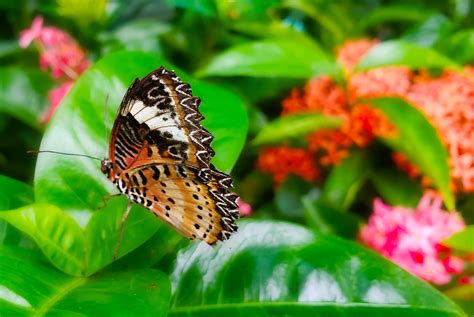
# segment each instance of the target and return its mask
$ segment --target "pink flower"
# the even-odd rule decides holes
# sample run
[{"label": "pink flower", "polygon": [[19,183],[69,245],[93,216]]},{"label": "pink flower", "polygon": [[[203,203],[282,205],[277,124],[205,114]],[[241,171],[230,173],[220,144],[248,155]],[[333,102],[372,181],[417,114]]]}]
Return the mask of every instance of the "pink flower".
[{"label": "pink flower", "polygon": [[66,94],[69,92],[72,87],[74,83],[73,81],[67,81],[58,87],[51,90],[48,95],[50,102],[50,106],[48,110],[43,116],[41,120],[43,122],[48,122]]},{"label": "pink flower", "polygon": [[59,86],[49,92],[49,97],[51,105],[47,112],[43,116],[41,120],[43,122],[49,121],[52,115],[57,108],[63,98],[68,92],[79,75],[83,73],[90,65],[85,52],[69,34],[57,28],[50,26],[43,26],[43,18],[39,16],[34,19],[31,27],[25,30],[20,33],[19,44],[21,47],[25,48],[34,42],[40,51],[39,65],[42,70],[47,71],[49,68],[53,77],[59,81]]},{"label": "pink flower", "polygon": [[360,240],[365,244],[383,255],[413,274],[424,280],[437,284],[444,284],[449,282],[454,274],[458,274],[462,272],[464,264],[461,258],[452,255],[451,250],[440,243],[453,234],[463,229],[465,225],[461,217],[455,212],[447,212],[442,209],[442,201],[439,195],[433,192],[426,192],[415,209],[408,208],[387,206],[379,198],[374,201],[374,210],[367,224],[360,230]]},{"label": "pink flower", "polygon": [[244,201],[239,197],[237,200],[237,204],[239,208],[239,212],[241,216],[250,216],[252,212],[252,208],[251,205]]},{"label": "pink flower", "polygon": [[90,64],[86,57],[86,53],[69,34],[57,28],[49,26],[43,26],[43,17],[36,17],[33,21],[32,26],[20,33],[19,45],[24,48],[35,42],[40,50],[40,67],[44,70],[51,69],[54,78],[59,78],[64,76],[71,79],[76,79]]},{"label": "pink flower", "polygon": [[33,22],[31,28],[25,30],[20,33],[19,43],[20,47],[25,48],[29,46],[35,39],[39,38],[41,30],[42,30],[43,26],[43,19],[40,15],[33,20]]}]

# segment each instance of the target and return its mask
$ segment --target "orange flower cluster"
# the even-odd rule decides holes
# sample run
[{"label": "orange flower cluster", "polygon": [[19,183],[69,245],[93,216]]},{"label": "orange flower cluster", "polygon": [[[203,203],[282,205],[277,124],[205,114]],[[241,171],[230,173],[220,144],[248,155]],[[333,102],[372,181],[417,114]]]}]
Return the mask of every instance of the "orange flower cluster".
[{"label": "orange flower cluster", "polygon": [[[426,71],[416,73],[405,67],[384,67],[350,75],[348,79],[348,93],[350,102],[362,97],[375,97],[391,95],[405,98],[426,114],[438,131],[448,150],[451,168],[452,187],[457,192],[474,192],[474,68],[466,67],[463,73],[448,71],[443,72],[440,76],[433,76]],[[338,61],[346,67],[347,73],[364,56],[371,46],[377,45],[376,41],[361,40],[358,42],[350,42],[339,49]],[[419,175],[419,169],[413,166],[399,155],[394,155],[395,163],[415,177]],[[422,181],[426,184],[426,178]]]},{"label": "orange flower cluster", "polygon": [[299,176],[308,181],[316,181],[320,176],[320,172],[316,165],[312,155],[304,149],[282,146],[280,147],[268,148],[262,151],[258,159],[257,166],[261,171],[272,174],[275,184],[277,185],[284,181],[287,177],[287,176],[291,174]]},{"label": "orange flower cluster", "polygon": [[[437,77],[424,70],[415,72],[406,67],[398,66],[383,67],[353,74],[353,67],[380,41],[376,40],[362,39],[347,42],[337,50],[337,60],[344,68],[347,78],[346,90],[338,85],[327,76],[323,76],[310,80],[302,91],[294,89],[282,104],[282,115],[304,112],[314,112],[342,118],[344,123],[339,129],[323,130],[308,135],[308,151],[317,157],[320,165],[335,165],[347,156],[351,146],[366,147],[375,136],[390,136],[396,131],[382,112],[367,105],[358,103],[361,98],[369,98],[385,96],[393,96],[402,97],[412,103],[424,112],[438,130],[448,150],[450,159],[452,184],[455,191],[474,192],[474,68],[467,67],[463,73],[448,71]],[[417,177],[421,174],[418,169],[399,153],[394,155],[394,161],[411,176]],[[429,180],[421,178],[423,183],[427,184]]]},{"label": "orange flower cluster", "polygon": [[348,155],[350,147],[354,145],[361,147],[367,146],[375,136],[386,136],[395,131],[393,127],[384,116],[382,112],[367,105],[361,104],[355,104],[352,108],[342,87],[333,82],[331,78],[327,76],[322,76],[317,78],[310,80],[304,88],[304,94],[294,88],[289,97],[282,102],[282,115],[287,115],[302,112],[314,112],[326,115],[339,117],[343,119],[343,126],[339,129],[335,129],[321,130],[308,135],[308,149],[319,158],[319,163],[324,166],[337,164]]}]

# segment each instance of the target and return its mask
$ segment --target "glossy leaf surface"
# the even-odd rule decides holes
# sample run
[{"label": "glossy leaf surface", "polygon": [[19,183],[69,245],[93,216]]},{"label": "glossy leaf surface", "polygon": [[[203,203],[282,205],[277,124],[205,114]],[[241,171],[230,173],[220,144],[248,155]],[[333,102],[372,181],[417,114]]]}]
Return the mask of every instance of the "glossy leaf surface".
[{"label": "glossy leaf surface", "polygon": [[338,67],[320,47],[314,42],[295,33],[295,35],[298,39],[288,37],[278,38],[272,38],[259,41],[255,41],[237,45],[213,57],[210,62],[196,73],[200,76],[239,76],[272,77],[307,78],[320,74],[339,74]]},{"label": "glossy leaf surface", "polygon": [[461,66],[452,60],[432,49],[415,45],[404,41],[386,41],[374,47],[356,66],[356,70],[361,71],[373,68],[392,65],[401,65],[413,68],[443,68],[445,67],[457,69],[461,69]]},{"label": "glossy leaf surface", "polygon": [[292,224],[270,221],[241,221],[239,231],[226,243],[213,248],[204,244],[194,245],[179,254],[172,276],[174,295],[169,316],[273,316],[277,315],[298,316],[463,316],[463,312],[441,293],[379,256],[356,244],[330,236],[315,235],[305,228]]},{"label": "glossy leaf surface", "polygon": [[113,275],[100,275],[89,278],[73,277],[63,274],[42,261],[27,254],[23,250],[0,247],[0,315],[6,316],[112,316],[120,313],[125,316],[167,316],[170,294],[170,287],[168,277],[156,270],[148,269],[118,272]]}]

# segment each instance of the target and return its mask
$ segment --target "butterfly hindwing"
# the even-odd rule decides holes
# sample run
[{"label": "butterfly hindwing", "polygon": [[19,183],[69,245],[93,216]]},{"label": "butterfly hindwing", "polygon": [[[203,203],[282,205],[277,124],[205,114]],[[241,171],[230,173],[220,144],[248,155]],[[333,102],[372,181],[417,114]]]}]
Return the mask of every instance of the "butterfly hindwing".
[{"label": "butterfly hindwing", "polygon": [[185,165],[154,164],[145,166],[123,173],[120,182],[124,186],[128,184],[128,194],[131,200],[143,205],[165,221],[175,227],[185,236],[191,239],[201,239],[210,244],[226,239],[236,228],[234,221],[238,216],[238,208],[235,203],[236,195],[219,186],[218,180],[219,174],[213,174],[212,180],[207,183],[200,181],[197,175],[198,171]]},{"label": "butterfly hindwing", "polygon": [[199,124],[203,117],[199,112],[200,99],[192,95],[190,84],[183,83],[175,73],[160,67],[141,80],[137,79],[128,90],[120,106],[118,115],[113,128],[109,152],[110,169],[106,163],[103,171],[132,202],[140,204],[174,227],[185,236],[191,239],[201,239],[210,244],[227,239],[237,228],[234,221],[238,218],[238,208],[236,204],[237,195],[228,190],[233,185],[230,176],[217,170],[210,162],[215,152],[211,149],[212,135]]}]

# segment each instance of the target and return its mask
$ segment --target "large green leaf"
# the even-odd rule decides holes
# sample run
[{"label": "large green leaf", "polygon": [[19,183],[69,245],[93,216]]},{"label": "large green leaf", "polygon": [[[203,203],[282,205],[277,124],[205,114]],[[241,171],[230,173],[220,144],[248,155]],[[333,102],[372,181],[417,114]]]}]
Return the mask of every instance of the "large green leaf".
[{"label": "large green leaf", "polygon": [[47,93],[53,86],[52,79],[45,73],[38,70],[29,69],[17,67],[0,68],[0,111],[7,113],[21,120],[35,128],[40,128],[39,118],[44,111],[48,103],[47,98]]},{"label": "large green leaf", "polygon": [[[143,76],[161,65],[173,69],[173,66],[157,56],[138,52],[122,52],[109,55],[90,68],[77,82],[60,107],[44,137],[41,149],[84,154],[100,157],[106,154],[105,125],[109,136],[115,113],[126,88],[134,78]],[[103,196],[117,191],[112,184],[100,171],[100,162],[87,158],[55,155],[51,154],[41,154],[38,158],[35,181],[36,201],[56,205],[75,218],[86,231],[85,237],[86,255],[82,257],[86,263],[81,274],[89,275],[111,262],[120,230],[120,220],[128,202],[123,198],[112,198],[105,208],[99,209]],[[206,118],[202,123],[216,136],[213,145],[216,155],[213,161],[218,167],[226,171],[231,169],[244,143],[247,126],[247,119],[242,101],[229,90],[198,81],[191,81],[194,93],[203,99],[201,109]],[[123,240],[119,255],[123,255],[132,250],[152,236],[163,223],[139,206],[133,208],[131,213],[125,224]],[[104,101],[109,94],[109,106],[106,125],[104,121]],[[189,81],[189,77],[183,72],[177,70],[184,80]],[[163,239],[162,247],[166,250],[166,242],[174,239]],[[42,232],[47,236],[53,234],[52,230]],[[67,266],[59,266],[63,271]],[[42,213],[44,218],[49,216]]]},{"label": "large green leaf", "polygon": [[342,121],[341,119],[334,117],[330,117],[319,114],[297,114],[293,115],[281,117],[267,124],[257,135],[253,142],[256,145],[278,143],[290,138],[303,137],[307,134],[321,129],[336,128],[340,126]]},{"label": "large green leaf", "polygon": [[412,276],[380,256],[356,244],[331,236],[315,235],[303,227],[286,223],[267,221],[241,221],[238,233],[225,243],[213,248],[203,244],[195,245],[181,252],[177,259],[172,278],[174,294],[170,312],[170,316],[308,316],[463,316],[463,312],[453,303],[432,287]]},{"label": "large green leaf", "polygon": [[450,183],[450,170],[447,151],[443,144],[437,131],[430,123],[427,117],[414,107],[402,99],[394,98],[380,98],[368,100],[372,105],[382,110],[389,119],[396,127],[398,131],[397,136],[382,138],[386,143],[396,151],[400,152],[406,155],[410,161],[420,168],[423,173],[428,176],[443,195],[446,206],[451,210],[455,208],[454,197],[449,185]]},{"label": "large green leaf", "polygon": [[415,45],[404,41],[388,41],[379,44],[369,51],[361,61],[357,64],[356,69],[357,71],[361,71],[373,68],[393,65],[400,66],[407,66],[413,68],[446,68],[463,69],[459,64],[438,52],[432,49]]},{"label": "large green leaf", "polygon": [[63,271],[76,276],[84,275],[86,271],[86,263],[84,258],[85,242],[85,238],[83,232],[77,223],[68,215],[55,206],[44,204],[35,204],[13,210],[0,212],[0,218],[6,221],[11,225],[29,235],[37,244],[51,263]]},{"label": "large green leaf", "polygon": [[170,285],[167,276],[158,271],[150,269],[133,270],[95,276],[90,278],[72,277],[61,273],[42,261],[27,254],[23,250],[0,247],[0,316],[7,316],[149,316],[167,316],[170,296]]},{"label": "large green leaf", "polygon": [[234,46],[212,58],[207,65],[206,65],[197,72],[197,76],[239,76],[272,77],[307,78],[320,74],[338,74],[338,69],[334,61],[314,42],[296,33],[294,37],[273,38],[245,43]]},{"label": "large green leaf", "polygon": [[[53,205],[43,204],[36,204],[9,211],[0,212],[0,219],[5,220],[11,225],[29,235],[37,244],[46,257],[50,260],[52,264],[64,272],[76,276],[89,276],[113,261],[119,238],[119,232],[117,228],[120,224],[123,210],[119,208],[125,199],[125,197],[110,202],[109,208],[97,212],[90,220],[83,231],[71,216]],[[124,228],[123,239],[119,251],[119,256],[126,254],[144,242],[158,229],[159,240],[152,240],[155,244],[152,248],[152,253],[148,252],[148,256],[153,256],[157,261],[166,254],[170,253],[170,248],[176,245],[182,239],[179,235],[167,226],[161,225],[151,213],[137,207],[133,208]],[[81,223],[87,222],[87,217],[77,220]],[[134,267],[145,267],[145,265],[135,264]],[[153,264],[149,258],[148,263]]]}]

